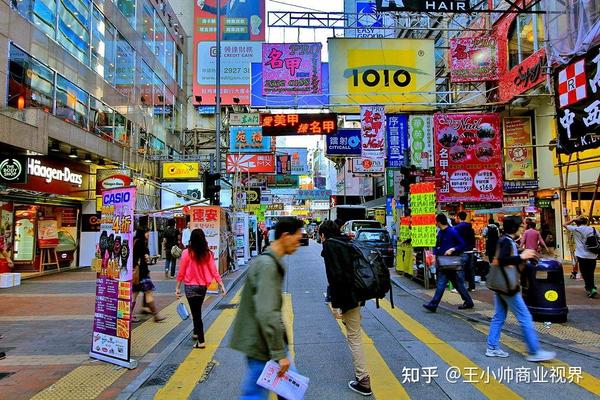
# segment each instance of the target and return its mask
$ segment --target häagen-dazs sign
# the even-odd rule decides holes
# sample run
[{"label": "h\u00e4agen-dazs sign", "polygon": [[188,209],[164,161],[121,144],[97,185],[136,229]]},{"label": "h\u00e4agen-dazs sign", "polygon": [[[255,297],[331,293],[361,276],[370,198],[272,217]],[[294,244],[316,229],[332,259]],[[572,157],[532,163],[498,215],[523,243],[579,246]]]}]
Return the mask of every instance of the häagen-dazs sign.
[{"label": "h\u00e4agen-dazs sign", "polygon": [[83,179],[83,175],[71,171],[67,166],[62,169],[58,169],[44,165],[43,165],[41,160],[35,159],[28,159],[28,175],[45,178],[46,183],[50,183],[54,180],[65,182],[81,186]]}]

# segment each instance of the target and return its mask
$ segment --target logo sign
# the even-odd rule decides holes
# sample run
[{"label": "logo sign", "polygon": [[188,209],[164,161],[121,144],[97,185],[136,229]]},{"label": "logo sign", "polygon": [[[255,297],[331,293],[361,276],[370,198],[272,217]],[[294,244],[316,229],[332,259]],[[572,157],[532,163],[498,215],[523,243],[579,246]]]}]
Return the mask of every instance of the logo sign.
[{"label": "logo sign", "polygon": [[594,47],[585,56],[575,60],[562,69],[557,69],[554,75],[554,79],[556,83],[557,124],[558,128],[558,151],[567,154],[600,147],[600,70],[599,66],[600,60],[600,47]]},{"label": "logo sign", "polygon": [[216,107],[214,106],[197,106],[196,108],[197,112],[201,115],[214,115],[216,111]]},{"label": "logo sign", "polygon": [[246,194],[246,203],[249,204],[261,204],[261,189],[257,187],[255,188],[249,187],[251,188],[245,188],[243,189]]},{"label": "logo sign", "polygon": [[279,148],[276,152],[282,152],[290,156],[291,175],[306,175],[309,173],[308,156],[308,152],[306,148]]},{"label": "logo sign", "polygon": [[5,156],[0,158],[0,183],[27,183],[27,158],[23,156]]},{"label": "logo sign", "polygon": [[384,158],[379,159],[367,158],[352,158],[352,162],[351,167],[352,173],[359,174],[377,174],[384,173],[385,167]]},{"label": "logo sign", "polygon": [[40,159],[28,159],[28,175],[44,178],[46,183],[50,184],[54,181],[60,181],[81,187],[83,180],[83,175],[71,171],[70,167],[64,167],[63,169],[59,169],[44,165]]},{"label": "logo sign", "polygon": [[437,187],[438,193],[438,202],[501,202],[503,198],[502,155],[500,144],[500,119],[498,114],[434,114],[435,148],[435,168],[441,179],[441,185]]},{"label": "logo sign", "polygon": [[344,32],[344,37],[367,38],[395,38],[395,20],[389,13],[377,13],[375,0],[344,0],[344,10],[347,16],[346,28]]},{"label": "logo sign", "polygon": [[433,140],[433,120],[431,115],[410,115],[408,122],[409,144],[411,164],[420,169],[426,169],[433,168],[434,163]]},{"label": "logo sign", "polygon": [[260,122],[263,129],[263,135],[268,136],[307,135],[328,135],[337,133],[337,114],[327,113],[320,113],[318,114],[260,114]]},{"label": "logo sign", "polygon": [[275,173],[275,155],[262,153],[260,154],[227,154],[226,159],[226,172],[229,173],[243,172],[256,173]]},{"label": "logo sign", "polygon": [[264,176],[269,188],[298,188],[300,181],[299,176],[287,175],[282,175],[276,174],[278,175],[268,175]]},{"label": "logo sign", "polygon": [[247,113],[241,114],[229,114],[229,122],[230,126],[259,126],[259,114],[255,113]]},{"label": "logo sign", "polygon": [[405,154],[408,148],[408,115],[386,115],[387,129],[387,160],[386,158],[387,167],[392,168],[399,168],[403,163],[405,158]]},{"label": "logo sign", "polygon": [[192,179],[198,179],[200,172],[199,162],[163,162],[162,165],[162,175],[163,179],[181,179],[185,178]]},{"label": "logo sign", "polygon": [[504,130],[504,141],[505,155],[504,159],[505,175],[505,180],[526,180],[535,179],[534,172],[532,140],[531,117],[505,117],[503,120]]},{"label": "logo sign", "polygon": [[101,195],[104,190],[114,189],[124,187],[131,186],[131,171],[127,169],[98,169],[96,172],[96,194]]},{"label": "logo sign", "polygon": [[101,214],[100,212],[92,214],[82,214],[82,226],[81,228],[82,232],[100,232],[100,226]]},{"label": "logo sign", "polygon": [[399,11],[420,12],[440,12],[463,13],[471,13],[470,0],[376,0],[377,11],[382,12],[395,12]]},{"label": "logo sign", "polygon": [[359,40],[344,38],[329,39],[330,81],[330,102],[336,110],[356,112],[357,107],[347,104],[373,104],[386,105],[387,112],[398,112],[404,110],[420,110],[432,108],[426,104],[435,102],[435,78],[434,45],[433,40],[417,39],[367,39]]},{"label": "logo sign", "polygon": [[489,37],[469,37],[467,38],[456,38],[450,39],[450,67],[451,81],[455,83],[474,82],[495,80],[499,80],[499,71],[497,41],[493,38]]},{"label": "logo sign", "polygon": [[320,94],[322,90],[321,61],[322,43],[304,43],[282,44],[263,43],[262,48],[263,80],[263,95],[280,94],[292,95],[309,94]]},{"label": "logo sign", "polygon": [[383,106],[361,106],[361,111],[360,115],[361,119],[361,154],[363,158],[383,159],[385,156],[385,137],[386,123],[385,110]]},{"label": "logo sign", "polygon": [[230,126],[230,152],[242,152],[246,153],[257,152],[268,152],[272,150],[272,141],[271,137],[264,137],[260,126]]},{"label": "logo sign", "polygon": [[360,156],[361,152],[361,133],[360,129],[339,129],[337,133],[338,134],[326,136],[327,146],[326,154],[329,156],[333,155],[338,156]]}]

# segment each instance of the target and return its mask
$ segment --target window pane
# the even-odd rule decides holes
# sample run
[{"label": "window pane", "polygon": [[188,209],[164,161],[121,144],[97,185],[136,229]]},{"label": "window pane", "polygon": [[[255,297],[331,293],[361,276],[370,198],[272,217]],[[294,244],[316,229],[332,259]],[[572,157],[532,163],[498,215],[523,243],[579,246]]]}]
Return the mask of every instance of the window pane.
[{"label": "window pane", "polygon": [[105,54],[104,65],[105,79],[110,83],[116,86],[116,78],[117,74],[116,70],[117,50],[116,33],[116,29],[105,18],[105,26],[106,30],[105,41]]},{"label": "window pane", "polygon": [[142,20],[142,26],[141,31],[144,41],[146,45],[150,50],[150,51],[154,51],[154,9],[148,0],[144,0]]},{"label": "window pane", "polygon": [[57,77],[56,104],[56,110],[55,115],[60,118],[64,119],[65,121],[73,123],[85,129],[88,128],[87,120],[88,112],[88,103],[89,95],[84,91],[63,77],[59,75]]},{"label": "window pane", "polygon": [[165,66],[165,45],[166,27],[160,18],[155,18],[155,49],[154,53],[159,60],[162,65]]},{"label": "window pane", "polygon": [[76,58],[87,65],[89,62],[89,30],[90,4],[88,0],[59,0],[59,7],[58,34],[57,41],[64,47]]},{"label": "window pane", "polygon": [[167,33],[166,37],[165,46],[165,63],[164,65],[167,72],[174,80],[175,78],[174,67],[176,54],[175,53],[176,46],[175,45],[175,41],[171,35]]},{"label": "window pane", "polygon": [[154,88],[153,92],[154,96],[153,101],[154,111],[154,115],[155,121],[162,124],[164,121],[164,106],[165,100],[164,87],[163,83],[158,76],[159,75],[154,74]]},{"label": "window pane", "polygon": [[23,0],[19,1],[13,2],[13,6],[26,18],[37,26],[41,30],[53,39],[55,38],[56,0]]},{"label": "window pane", "polygon": [[136,26],[135,22],[136,4],[136,0],[118,0],[117,5],[122,14],[124,15],[131,25],[132,27]]},{"label": "window pane", "polygon": [[523,14],[518,17],[520,21],[520,27],[521,60],[525,60],[527,57],[531,56],[534,52],[534,48],[535,34],[533,28],[533,22],[532,15],[527,15]]},{"label": "window pane", "polygon": [[113,140],[113,132],[114,128],[113,123],[115,111],[99,100],[95,98],[91,97],[90,102],[90,114],[89,116],[91,131],[96,134],[101,136],[105,139],[111,141]]},{"label": "window pane", "polygon": [[134,82],[135,62],[135,56],[133,48],[129,44],[120,34],[118,34],[116,68],[116,88],[122,93],[127,96],[131,93]]},{"label": "window pane", "polygon": [[165,103],[163,108],[164,112],[165,127],[171,132],[174,127],[173,125],[174,121],[174,113],[173,106],[174,96],[169,89],[165,89]]},{"label": "window pane", "polygon": [[131,125],[127,119],[123,115],[119,113],[115,113],[115,121],[114,136],[114,140],[124,145],[129,145],[129,140],[131,129]]},{"label": "window pane", "polygon": [[177,76],[176,80],[179,87],[183,88],[184,66],[184,62],[183,53],[177,49],[176,66]]},{"label": "window pane", "polygon": [[517,18],[513,23],[510,28],[508,36],[508,44],[509,60],[508,58],[509,66],[509,70],[520,64],[519,51],[519,46],[518,29]]},{"label": "window pane", "polygon": [[51,112],[53,104],[54,72],[37,61],[17,47],[11,45],[10,50],[10,54],[8,92],[7,106],[21,109],[26,108],[41,108],[47,112]]},{"label": "window pane", "polygon": [[153,110],[153,73],[150,67],[146,63],[142,61],[142,66],[140,76],[140,82],[139,82],[141,93],[142,107],[147,108],[149,114],[152,116]]},{"label": "window pane", "polygon": [[112,79],[114,76],[114,28],[110,27],[110,23],[105,18],[103,14],[96,8],[94,7],[92,21],[92,43],[91,50],[92,60],[91,65],[93,70],[110,82],[113,83],[109,78],[109,70]]},{"label": "window pane", "polygon": [[152,135],[150,135],[150,139],[148,145],[149,150],[149,154],[162,154],[166,151],[166,147],[165,143],[161,140]]}]

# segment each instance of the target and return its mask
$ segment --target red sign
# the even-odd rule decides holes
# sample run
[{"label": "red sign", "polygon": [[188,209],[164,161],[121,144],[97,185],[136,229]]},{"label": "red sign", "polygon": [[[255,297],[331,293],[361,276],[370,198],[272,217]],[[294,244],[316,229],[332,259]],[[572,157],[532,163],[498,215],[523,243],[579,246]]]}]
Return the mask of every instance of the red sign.
[{"label": "red sign", "polygon": [[41,157],[39,158],[28,158],[27,162],[28,178],[27,183],[21,184],[11,184],[10,187],[20,189],[81,198],[88,198],[88,187],[89,167],[78,163],[72,163]]},{"label": "red sign", "polygon": [[116,188],[127,187],[131,185],[131,174],[130,170],[126,169],[98,169],[96,172],[96,195],[101,195],[102,191]]},{"label": "red sign", "polygon": [[474,37],[454,38],[450,40],[450,64],[451,80],[453,83],[498,80],[498,57],[497,42],[494,37],[486,36],[484,37]]},{"label": "red sign", "polygon": [[275,173],[276,160],[274,155],[269,153],[260,153],[258,154],[227,154],[226,161],[226,169],[227,173],[245,172],[254,173]]},{"label": "red sign", "polygon": [[501,202],[503,198],[502,153],[500,147],[501,127],[499,114],[434,114],[435,147],[435,165],[436,173],[442,180],[437,192],[438,202]]},{"label": "red sign", "polygon": [[260,124],[263,129],[263,136],[309,135],[328,135],[337,133],[337,114],[327,113],[329,114],[320,113],[318,114],[260,114]]}]

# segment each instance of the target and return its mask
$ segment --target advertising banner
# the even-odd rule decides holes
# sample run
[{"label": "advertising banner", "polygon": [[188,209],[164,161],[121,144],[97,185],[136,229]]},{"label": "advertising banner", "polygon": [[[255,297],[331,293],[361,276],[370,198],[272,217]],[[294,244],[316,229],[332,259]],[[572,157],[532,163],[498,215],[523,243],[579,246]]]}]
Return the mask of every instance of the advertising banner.
[{"label": "advertising banner", "polygon": [[377,11],[382,12],[442,12],[465,13],[471,12],[470,0],[426,0],[376,0]]},{"label": "advertising banner", "polygon": [[288,154],[279,154],[281,155],[276,155],[276,160],[277,164],[276,169],[276,173],[279,175],[287,175],[291,173],[291,156]]},{"label": "advertising banner", "polygon": [[287,175],[281,175],[269,175],[265,176],[267,183],[269,188],[298,188],[299,184],[299,176]]},{"label": "advertising banner", "polygon": [[262,128],[259,126],[230,126],[229,130],[230,132],[230,152],[257,153],[262,153],[272,151],[272,141],[270,137],[264,137],[262,133]]},{"label": "advertising banner", "polygon": [[374,159],[376,158],[352,158],[351,167],[352,173],[359,174],[379,174],[385,172],[385,162],[384,158]]},{"label": "advertising banner", "polygon": [[438,187],[438,202],[501,202],[503,198],[502,154],[500,143],[500,121],[499,114],[434,114],[435,150],[435,161],[436,175],[441,178],[441,183]]},{"label": "advertising banner", "polygon": [[386,105],[387,112],[399,112],[405,110],[424,110],[433,108],[429,104],[435,103],[435,78],[434,45],[433,40],[417,39],[366,39],[330,38],[328,42],[329,46],[329,61],[330,103],[335,111],[354,112],[358,111],[358,106],[349,106],[353,104],[375,104]]},{"label": "advertising banner", "polygon": [[104,190],[125,187],[130,186],[132,181],[131,174],[131,170],[127,169],[97,169],[96,174],[96,195],[100,196]]},{"label": "advertising banner", "polygon": [[303,135],[328,135],[337,133],[337,114],[329,113],[320,113],[316,114],[260,114],[260,121],[262,128],[263,136],[280,136]]},{"label": "advertising banner", "polygon": [[497,40],[492,37],[486,36],[484,37],[476,37],[456,38],[450,39],[450,67],[451,83],[460,83],[499,80],[499,70]]},{"label": "advertising banner", "polygon": [[338,156],[361,156],[361,133],[360,129],[338,129],[338,132],[334,135],[326,135],[326,154],[329,156],[333,155]]},{"label": "advertising banner", "polygon": [[242,113],[244,114],[237,113],[233,113],[229,115],[229,122],[230,126],[259,126],[259,113]]},{"label": "advertising banner", "polygon": [[557,68],[554,77],[556,85],[556,96],[558,128],[558,152],[567,154],[600,147],[600,90],[600,70],[599,66],[600,60],[600,47],[594,47],[584,56],[576,59],[563,68]]},{"label": "advertising banner", "polygon": [[387,156],[386,163],[388,168],[398,168],[403,165],[408,146],[408,115],[399,115],[393,114],[386,116],[387,138]]},{"label": "advertising banner", "polygon": [[198,162],[162,162],[162,179],[198,179],[200,174],[200,167]]},{"label": "advertising banner", "polygon": [[275,156],[272,154],[261,153],[257,154],[227,154],[226,159],[226,172],[229,173],[243,172],[256,173],[275,173]]},{"label": "advertising banner", "polygon": [[278,148],[276,153],[284,153],[290,155],[291,169],[291,175],[306,175],[309,173],[308,156],[308,150],[305,148]]},{"label": "advertising banner", "polygon": [[283,44],[263,43],[262,47],[263,81],[262,95],[280,94],[291,95],[318,94],[322,93],[321,58],[322,43],[293,43]]},{"label": "advertising banner", "polygon": [[411,244],[414,247],[436,247],[437,229],[435,220],[436,206],[435,183],[418,183],[411,185],[410,191],[411,217],[411,230],[410,228]]},{"label": "advertising banner", "polygon": [[344,31],[344,37],[365,38],[396,38],[395,20],[391,14],[387,13],[377,13],[375,0],[344,0],[344,11],[347,17],[346,22],[346,28]]},{"label": "advertising banner", "polygon": [[131,360],[131,321],[133,253],[134,218],[136,188],[119,188],[104,191],[102,197],[102,206],[100,226],[101,232],[97,249],[97,257],[100,261],[97,268],[95,313],[94,317],[92,346],[89,355],[95,358],[129,368],[135,368],[137,364],[136,360]]},{"label": "advertising banner", "polygon": [[385,141],[386,121],[385,110],[384,106],[361,106],[360,119],[361,117],[361,154],[362,158],[369,158],[377,160],[383,160],[385,156]]},{"label": "advertising banner", "polygon": [[[504,130],[504,144],[505,156],[504,160],[505,172],[505,180],[530,180],[535,178],[532,142],[532,129],[530,117],[505,117],[503,120]],[[517,147],[522,145],[524,147]]]},{"label": "advertising banner", "polygon": [[409,134],[409,144],[411,165],[413,165],[418,169],[428,169],[434,167],[433,134],[433,119],[431,115],[411,115],[409,118],[408,130]]},{"label": "advertising banner", "polygon": [[161,185],[161,209],[165,209],[174,207],[183,206],[203,199],[203,182],[163,182]]}]

